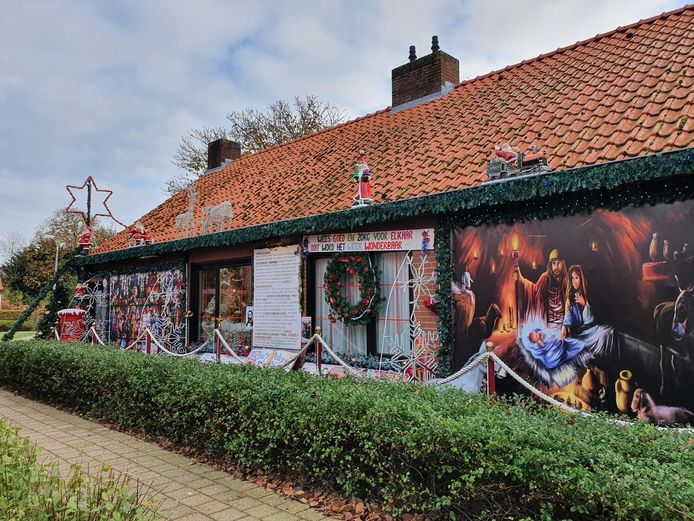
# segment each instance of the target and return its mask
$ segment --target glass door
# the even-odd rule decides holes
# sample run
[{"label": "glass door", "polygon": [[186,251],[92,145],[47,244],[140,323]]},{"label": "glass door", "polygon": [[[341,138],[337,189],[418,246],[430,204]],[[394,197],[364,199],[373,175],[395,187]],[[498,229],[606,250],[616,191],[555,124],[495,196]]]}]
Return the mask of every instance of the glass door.
[{"label": "glass door", "polygon": [[252,269],[250,265],[242,265],[238,266],[221,268],[219,272],[220,290],[220,322],[219,326],[220,332],[228,344],[237,352],[245,352],[249,350],[251,345],[252,313],[249,309],[253,304],[252,281]]},{"label": "glass door", "polygon": [[199,304],[200,306],[198,339],[203,342],[211,339],[215,326],[215,318],[217,315],[217,295],[219,268],[213,268],[211,269],[201,269],[199,273]]}]

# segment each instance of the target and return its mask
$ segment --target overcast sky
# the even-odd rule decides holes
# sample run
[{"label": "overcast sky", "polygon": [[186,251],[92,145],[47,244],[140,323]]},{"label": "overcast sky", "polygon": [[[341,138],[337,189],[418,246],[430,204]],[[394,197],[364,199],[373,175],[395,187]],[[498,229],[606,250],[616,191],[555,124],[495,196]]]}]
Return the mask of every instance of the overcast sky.
[{"label": "overcast sky", "polygon": [[90,173],[101,187],[114,190],[110,206],[118,219],[128,224],[166,199],[161,186],[177,172],[170,161],[181,136],[191,127],[224,125],[226,113],[248,107],[263,109],[270,101],[312,94],[344,109],[353,118],[391,105],[390,69],[407,62],[409,45],[416,45],[419,57],[429,53],[431,35],[438,34],[441,49],[460,59],[461,79],[470,78],[684,5],[684,1],[636,0],[438,0],[242,1],[236,0],[154,1],[0,0],[0,235],[16,229],[31,238],[35,229],[53,210],[68,205],[67,184],[81,184]]}]

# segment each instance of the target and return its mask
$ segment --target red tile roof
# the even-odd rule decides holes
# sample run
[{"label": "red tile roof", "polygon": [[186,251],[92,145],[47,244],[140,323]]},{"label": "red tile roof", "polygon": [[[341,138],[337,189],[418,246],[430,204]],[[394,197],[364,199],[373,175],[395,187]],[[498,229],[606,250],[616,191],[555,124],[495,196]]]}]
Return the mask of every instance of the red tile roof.
[{"label": "red tile roof", "polygon": [[[203,207],[233,201],[233,228],[251,226],[349,208],[355,189],[351,173],[361,147],[365,149],[373,177],[371,183],[376,202],[396,200],[474,186],[485,180],[486,165],[494,145],[508,142],[524,151],[535,143],[547,149],[552,169],[564,169],[692,146],[694,142],[694,4],[590,39],[458,84],[452,92],[440,99],[392,115],[389,108],[318,133],[241,159],[217,172],[207,174],[197,181],[196,223],[200,222]],[[141,218],[157,243],[176,239],[175,217],[187,210],[188,198],[184,190]],[[97,250],[102,252],[125,248],[129,233],[123,232]]]}]

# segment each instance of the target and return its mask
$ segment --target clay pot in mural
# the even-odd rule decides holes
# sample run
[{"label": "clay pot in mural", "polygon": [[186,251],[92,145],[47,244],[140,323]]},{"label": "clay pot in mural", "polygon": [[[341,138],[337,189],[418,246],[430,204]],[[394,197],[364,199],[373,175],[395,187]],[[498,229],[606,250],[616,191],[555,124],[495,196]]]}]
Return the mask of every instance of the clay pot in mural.
[{"label": "clay pot in mural", "polygon": [[581,387],[586,391],[591,394],[595,392],[596,388],[596,382],[591,368],[588,368],[586,372],[581,381]]},{"label": "clay pot in mural", "polygon": [[621,413],[626,414],[629,407],[630,395],[632,390],[632,386],[631,382],[632,374],[629,370],[621,370],[619,378],[615,383],[616,401],[617,408]]},{"label": "clay pot in mural", "polygon": [[659,257],[658,252],[658,235],[657,233],[653,233],[649,248],[649,257],[650,257],[652,261],[657,261]]},{"label": "clay pot in mural", "polygon": [[669,260],[670,255],[670,251],[669,240],[664,240],[663,243],[663,257],[665,260]]}]

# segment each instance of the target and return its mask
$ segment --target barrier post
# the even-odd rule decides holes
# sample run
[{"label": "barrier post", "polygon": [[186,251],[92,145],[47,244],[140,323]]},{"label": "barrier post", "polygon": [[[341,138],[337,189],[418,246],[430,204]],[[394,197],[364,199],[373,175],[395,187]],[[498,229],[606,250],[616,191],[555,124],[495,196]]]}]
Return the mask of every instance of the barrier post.
[{"label": "barrier post", "polygon": [[[316,351],[316,362],[318,374],[320,376],[322,376],[322,344],[320,340],[316,340],[315,353]],[[315,327],[315,334],[320,336],[322,330],[320,326]]]},{"label": "barrier post", "polygon": [[221,364],[221,341],[219,338],[220,335],[219,330],[215,329],[213,340],[214,345],[216,362]]},{"label": "barrier post", "polygon": [[146,332],[146,354],[149,355],[151,354],[151,334],[148,329]]},{"label": "barrier post", "polygon": [[[488,395],[491,396],[495,394],[495,364],[493,359],[490,356],[487,360],[487,387]],[[494,350],[495,346],[492,342],[486,342],[485,346],[488,353],[490,353]]]}]

